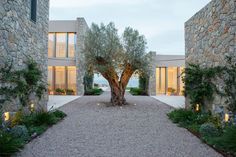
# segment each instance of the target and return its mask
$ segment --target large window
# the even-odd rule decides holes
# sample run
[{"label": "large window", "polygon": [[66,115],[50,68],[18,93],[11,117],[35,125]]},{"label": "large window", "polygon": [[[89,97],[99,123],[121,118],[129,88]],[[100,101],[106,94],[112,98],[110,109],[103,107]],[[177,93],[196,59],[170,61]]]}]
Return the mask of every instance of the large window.
[{"label": "large window", "polygon": [[56,66],[55,69],[55,89],[58,88],[65,89],[66,87],[66,83],[65,79],[66,79],[65,67],[63,66]]},{"label": "large window", "polygon": [[177,85],[178,79],[177,81],[178,77],[178,71],[177,67],[168,67],[168,93],[166,94],[171,95],[176,95],[177,93],[178,88],[177,90]]},{"label": "large window", "polygon": [[165,94],[166,92],[166,68],[160,68],[161,72],[160,83],[160,94]]},{"label": "large window", "polygon": [[48,57],[54,57],[54,50],[55,38],[54,33],[49,33],[48,36]]},{"label": "large window", "polygon": [[67,84],[67,88],[69,89],[73,89],[73,91],[76,91],[76,67],[72,66],[71,66],[67,67],[68,72],[67,70],[67,82],[68,80]]},{"label": "large window", "polygon": [[67,47],[66,45],[67,41],[66,43],[67,34],[65,33],[56,33],[56,57],[63,58],[67,57],[66,56],[66,51]]},{"label": "large window", "polygon": [[68,57],[74,57],[75,55],[76,40],[76,36],[75,33],[68,33]]},{"label": "large window", "polygon": [[53,68],[54,67],[50,66],[48,68],[48,88],[50,91],[53,90]]}]

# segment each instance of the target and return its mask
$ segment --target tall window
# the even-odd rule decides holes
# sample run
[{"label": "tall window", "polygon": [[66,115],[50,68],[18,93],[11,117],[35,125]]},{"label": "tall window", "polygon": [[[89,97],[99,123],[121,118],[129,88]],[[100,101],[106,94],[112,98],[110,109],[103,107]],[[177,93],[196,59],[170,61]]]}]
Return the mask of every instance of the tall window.
[{"label": "tall window", "polygon": [[177,94],[177,80],[178,82],[177,77],[178,79],[177,71],[178,73],[177,67],[168,67],[168,92],[169,96],[171,94],[175,94],[173,95]]},{"label": "tall window", "polygon": [[67,57],[66,56],[66,42],[67,44],[66,39],[66,35],[67,37],[66,33],[56,33],[56,57],[63,58]]},{"label": "tall window", "polygon": [[166,92],[166,68],[164,67],[165,68],[161,68],[161,77],[160,78],[161,80],[160,83],[161,81],[160,86],[160,92],[161,94],[165,94]]},{"label": "tall window", "polygon": [[53,68],[54,67],[50,66],[48,68],[48,88],[50,91],[53,90]]},{"label": "tall window", "polygon": [[54,57],[54,44],[55,42],[54,33],[49,33],[48,36],[48,57]]},{"label": "tall window", "polygon": [[73,91],[76,91],[76,67],[74,66],[68,66],[67,69],[68,70],[67,73],[67,80],[68,82],[67,83],[68,89],[73,89]]},{"label": "tall window", "polygon": [[36,22],[37,12],[37,0],[31,0],[31,20],[35,22]]},{"label": "tall window", "polygon": [[75,52],[76,42],[76,37],[75,33],[68,33],[68,57],[72,57],[71,58],[75,56]]},{"label": "tall window", "polygon": [[156,91],[158,95],[160,92],[160,68],[156,68]]},{"label": "tall window", "polygon": [[65,67],[63,66],[56,66],[55,69],[55,89],[58,88],[60,88],[65,89],[66,88],[66,84],[65,77],[66,79]]}]

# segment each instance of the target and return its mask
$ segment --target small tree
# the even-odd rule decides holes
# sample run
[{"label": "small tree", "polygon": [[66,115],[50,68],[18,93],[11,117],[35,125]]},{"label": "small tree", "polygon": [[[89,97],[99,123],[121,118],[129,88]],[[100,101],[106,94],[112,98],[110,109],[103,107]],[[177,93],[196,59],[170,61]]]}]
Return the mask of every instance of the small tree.
[{"label": "small tree", "polygon": [[147,56],[145,52],[146,46],[146,41],[144,36],[139,34],[139,32],[129,27],[125,29],[122,37],[119,37],[117,30],[115,27],[114,23],[110,23],[107,25],[102,24],[99,26],[96,24],[92,24],[91,29],[87,33],[85,41],[85,55],[87,66],[93,65],[94,69],[100,73],[109,83],[111,90],[111,103],[114,105],[123,105],[127,103],[124,97],[126,87],[128,83],[130,78],[135,71],[140,70],[138,71],[146,70],[148,66],[147,60]]}]

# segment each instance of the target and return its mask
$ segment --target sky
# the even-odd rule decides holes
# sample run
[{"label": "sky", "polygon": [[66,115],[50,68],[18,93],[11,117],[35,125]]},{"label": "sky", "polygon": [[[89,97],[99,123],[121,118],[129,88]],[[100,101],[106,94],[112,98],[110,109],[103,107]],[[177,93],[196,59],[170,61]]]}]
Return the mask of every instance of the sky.
[{"label": "sky", "polygon": [[128,26],[138,30],[141,34],[145,36],[147,40],[147,51],[155,51],[159,54],[165,54],[169,55],[173,54],[184,55],[185,51],[184,36],[184,23],[208,3],[212,0],[50,0],[50,20],[74,20],[78,17],[84,17],[89,27],[93,22],[99,24],[102,22],[106,24],[110,22],[114,22],[119,31],[120,35],[124,30]]}]

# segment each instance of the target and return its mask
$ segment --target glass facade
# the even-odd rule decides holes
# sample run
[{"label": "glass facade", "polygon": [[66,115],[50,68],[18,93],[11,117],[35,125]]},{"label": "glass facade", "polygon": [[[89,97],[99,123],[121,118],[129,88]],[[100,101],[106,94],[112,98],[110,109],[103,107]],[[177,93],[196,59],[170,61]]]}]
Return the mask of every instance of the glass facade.
[{"label": "glass facade", "polygon": [[74,95],[76,92],[76,67],[74,66],[49,66],[48,69],[48,86],[49,94],[53,94],[54,91],[55,93],[55,89],[59,88],[65,90],[69,89],[72,90],[73,90]]},{"label": "glass facade", "polygon": [[68,56],[69,58],[73,58],[75,56],[76,42],[76,37],[75,33],[68,33]]},{"label": "glass facade", "polygon": [[66,40],[67,34],[65,33],[56,33],[56,57],[61,58],[65,58],[66,56],[66,46],[67,44],[66,45],[67,38]]},{"label": "glass facade", "polygon": [[54,55],[54,48],[55,38],[55,34],[53,33],[49,33],[48,36],[48,57],[53,57]]},{"label": "glass facade", "polygon": [[76,45],[76,33],[49,33],[48,36],[48,57],[51,58],[56,58],[54,57],[61,58],[73,58],[75,57]]},{"label": "glass facade", "polygon": [[157,68],[156,69],[156,94],[160,94],[175,95],[182,95],[183,88],[184,84],[183,85],[182,79],[180,76],[182,70],[183,72],[184,68],[180,67],[159,67]]},{"label": "glass facade", "polygon": [[74,66],[70,66],[68,67],[67,68],[67,88],[69,89],[73,89],[71,90],[76,91],[76,67]]},{"label": "glass facade", "polygon": [[66,88],[66,78],[65,67],[63,66],[56,66],[55,69],[55,89],[59,88],[64,89]]}]

